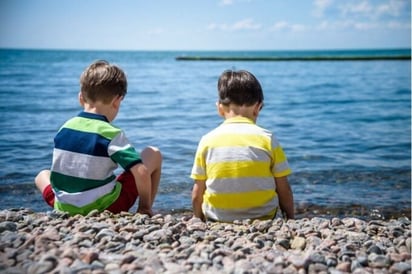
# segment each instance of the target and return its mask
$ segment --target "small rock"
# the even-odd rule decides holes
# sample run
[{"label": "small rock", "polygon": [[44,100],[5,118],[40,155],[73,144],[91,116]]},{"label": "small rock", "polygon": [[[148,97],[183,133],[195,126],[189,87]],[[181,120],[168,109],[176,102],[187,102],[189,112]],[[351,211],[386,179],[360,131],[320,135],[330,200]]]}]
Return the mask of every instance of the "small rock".
[{"label": "small rock", "polygon": [[17,230],[17,226],[14,222],[8,221],[2,221],[4,222],[0,222],[0,233],[2,233],[4,231],[15,231]]},{"label": "small rock", "polygon": [[306,245],[306,241],[305,238],[301,237],[295,237],[292,242],[291,247],[293,249],[300,250],[304,250]]},{"label": "small rock", "polygon": [[370,254],[374,253],[379,255],[383,254],[383,251],[376,245],[375,244],[371,245],[367,250],[367,253]]},{"label": "small rock", "polygon": [[392,265],[389,270],[392,273],[407,273],[411,271],[411,264],[409,263],[403,262],[399,262]]},{"label": "small rock", "polygon": [[390,265],[390,261],[387,257],[383,255],[379,255],[375,253],[373,253],[368,256],[368,264],[370,267],[379,268],[384,268],[389,266]]}]

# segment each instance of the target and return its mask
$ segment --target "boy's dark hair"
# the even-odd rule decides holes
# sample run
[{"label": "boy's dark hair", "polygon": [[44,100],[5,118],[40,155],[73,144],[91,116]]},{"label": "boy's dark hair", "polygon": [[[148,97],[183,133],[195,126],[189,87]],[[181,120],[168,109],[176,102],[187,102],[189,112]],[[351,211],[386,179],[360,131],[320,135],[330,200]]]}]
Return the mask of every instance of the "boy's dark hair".
[{"label": "boy's dark hair", "polygon": [[83,98],[87,101],[95,102],[100,101],[104,103],[109,103],[114,97],[119,96],[125,96],[127,92],[127,79],[125,74],[122,69],[104,60],[98,60],[91,64],[86,69],[82,74],[80,78],[81,91]]},{"label": "boy's dark hair", "polygon": [[263,102],[264,98],[262,89],[260,84],[256,77],[251,73],[245,70],[233,71],[235,70],[225,70],[221,75],[218,81],[219,102],[224,105],[228,105],[232,103],[236,105],[243,106],[241,105],[250,106],[259,103]]}]

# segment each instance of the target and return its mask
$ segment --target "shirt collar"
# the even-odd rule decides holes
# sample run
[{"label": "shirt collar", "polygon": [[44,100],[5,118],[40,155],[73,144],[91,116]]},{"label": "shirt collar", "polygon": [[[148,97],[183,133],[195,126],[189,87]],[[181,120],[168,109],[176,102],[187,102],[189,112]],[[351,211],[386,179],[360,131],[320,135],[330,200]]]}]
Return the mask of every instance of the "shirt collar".
[{"label": "shirt collar", "polygon": [[231,118],[225,119],[224,124],[237,123],[241,123],[256,124],[250,119],[245,117],[239,116],[235,116],[237,117],[233,117]]},{"label": "shirt collar", "polygon": [[99,114],[92,113],[83,111],[79,113],[78,116],[79,117],[87,118],[92,119],[100,120],[102,121],[109,122],[107,118],[106,117],[106,116]]}]

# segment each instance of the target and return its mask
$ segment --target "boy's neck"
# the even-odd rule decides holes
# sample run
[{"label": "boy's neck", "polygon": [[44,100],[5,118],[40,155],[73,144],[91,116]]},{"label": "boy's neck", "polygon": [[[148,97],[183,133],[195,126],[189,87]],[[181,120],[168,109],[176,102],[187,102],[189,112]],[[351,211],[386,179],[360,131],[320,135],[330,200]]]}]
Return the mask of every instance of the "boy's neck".
[{"label": "boy's neck", "polygon": [[247,118],[251,120],[256,123],[258,112],[255,111],[255,107],[253,106],[243,106],[232,105],[228,106],[223,106],[222,110],[221,115],[225,120],[228,119],[238,117],[242,117]]},{"label": "boy's neck", "polygon": [[115,118],[116,117],[119,110],[121,101],[122,101],[124,96],[120,96],[120,95],[115,97],[108,103],[104,103],[101,101],[90,101],[88,102],[83,96],[81,92],[80,91],[78,96],[80,105],[83,107],[85,112],[87,112],[102,115],[106,117],[109,122],[112,122]]},{"label": "boy's neck", "polygon": [[108,107],[103,104],[95,103],[91,104],[85,103],[83,106],[85,112],[97,114],[105,116],[108,120],[110,122],[112,122],[114,119],[117,113],[115,114],[111,111],[110,107]]}]

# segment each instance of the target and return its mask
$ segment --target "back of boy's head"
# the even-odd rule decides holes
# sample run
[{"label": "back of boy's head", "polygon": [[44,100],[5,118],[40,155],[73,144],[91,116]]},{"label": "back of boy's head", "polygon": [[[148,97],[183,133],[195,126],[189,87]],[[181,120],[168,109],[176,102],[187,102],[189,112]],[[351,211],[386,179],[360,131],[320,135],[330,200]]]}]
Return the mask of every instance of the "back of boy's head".
[{"label": "back of boy's head", "polygon": [[82,74],[80,78],[81,92],[83,97],[86,101],[95,102],[100,101],[104,103],[110,103],[112,99],[118,96],[125,96],[127,92],[127,79],[125,74],[122,69],[104,60],[95,61],[95,62],[88,66]]},{"label": "back of boy's head", "polygon": [[243,70],[236,71],[232,70],[225,70],[221,75],[218,81],[218,87],[219,103],[225,105],[236,104],[234,105],[244,106],[242,105],[249,106],[263,102],[264,98],[262,89],[260,84],[256,77],[251,73],[247,71]]}]

